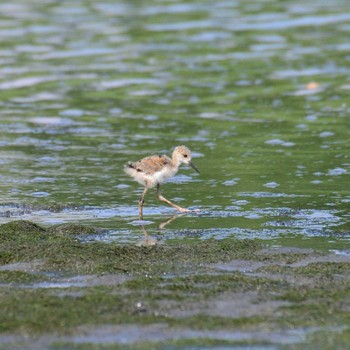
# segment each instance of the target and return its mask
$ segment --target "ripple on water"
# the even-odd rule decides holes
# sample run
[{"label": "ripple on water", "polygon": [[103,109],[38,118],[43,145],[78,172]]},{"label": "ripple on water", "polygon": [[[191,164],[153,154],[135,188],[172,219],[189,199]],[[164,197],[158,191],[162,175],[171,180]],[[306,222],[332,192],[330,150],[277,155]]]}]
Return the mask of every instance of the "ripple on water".
[{"label": "ripple on water", "polygon": [[154,85],[158,86],[163,84],[164,82],[165,81],[159,79],[153,78],[131,78],[127,79],[121,79],[109,81],[104,81],[98,84],[97,83],[97,88],[104,90],[109,89],[114,89],[132,85],[144,85],[142,84]]},{"label": "ripple on water", "polygon": [[332,169],[328,171],[328,175],[331,176],[337,176],[341,175],[348,174],[348,171],[345,169],[338,167],[333,169]]},{"label": "ripple on water", "polygon": [[80,117],[84,115],[85,113],[85,111],[80,109],[67,109],[60,111],[59,115],[66,117]]},{"label": "ripple on water", "polygon": [[240,192],[239,191],[238,196],[244,197],[263,198],[273,198],[284,197],[289,198],[304,197],[308,197],[308,195],[290,194],[283,193],[263,192]]},{"label": "ripple on water", "polygon": [[5,82],[0,83],[0,90],[4,90],[17,89],[26,87],[30,87],[36,85],[49,82],[58,80],[60,78],[53,76],[37,76],[39,77],[32,76],[34,77],[29,77],[21,78]]},{"label": "ripple on water", "polygon": [[50,193],[42,191],[40,193],[40,191],[38,192],[31,192],[29,195],[32,197],[46,197],[50,196]]},{"label": "ripple on water", "polygon": [[[234,21],[232,22],[226,27],[234,31],[259,30],[278,30],[308,26],[312,25],[313,26],[319,26],[345,22],[350,20],[350,14],[346,13],[341,13],[339,14],[322,15],[308,16],[301,16],[297,18],[289,18],[283,14],[273,14],[272,17],[267,16],[263,13],[262,16],[254,16],[255,22],[244,21],[246,22]],[[266,18],[262,18],[263,15]]]},{"label": "ripple on water", "polygon": [[328,131],[323,131],[325,132],[321,132],[319,135],[319,137],[323,138],[330,137],[336,135],[332,132]]},{"label": "ripple on water", "polygon": [[281,186],[276,182],[267,182],[269,183],[265,183],[263,186],[270,188],[275,188],[279,186]]},{"label": "ripple on water", "polygon": [[265,141],[265,144],[271,145],[275,146],[280,145],[284,147],[291,147],[295,145],[295,143],[281,140],[279,139],[272,139]]},{"label": "ripple on water", "polygon": [[28,121],[35,124],[44,125],[64,126],[68,126],[73,125],[76,123],[72,120],[67,118],[55,117],[36,117],[32,118],[29,118]]},{"label": "ripple on water", "polygon": [[61,96],[57,94],[49,92],[43,92],[29,96],[23,97],[16,97],[11,99],[11,101],[19,103],[30,103],[44,101],[57,101],[61,99]]},{"label": "ripple on water", "polygon": [[33,58],[37,60],[63,59],[79,57],[93,56],[100,55],[112,54],[115,53],[115,50],[110,48],[102,48],[95,47],[91,48],[86,48],[74,50],[56,51],[52,51],[48,53],[44,53],[39,55],[33,55]]},{"label": "ripple on water", "polygon": [[326,66],[307,68],[299,70],[288,69],[281,71],[274,72],[271,77],[273,79],[287,79],[297,77],[311,76],[322,75],[343,74],[347,74],[348,75],[350,71],[350,69],[331,65]]},{"label": "ripple on water", "polygon": [[150,24],[145,26],[145,29],[152,31],[160,32],[167,31],[184,31],[188,30],[197,29],[210,28],[214,26],[214,22],[210,20],[199,20],[197,21],[180,22],[172,23],[168,23]]}]

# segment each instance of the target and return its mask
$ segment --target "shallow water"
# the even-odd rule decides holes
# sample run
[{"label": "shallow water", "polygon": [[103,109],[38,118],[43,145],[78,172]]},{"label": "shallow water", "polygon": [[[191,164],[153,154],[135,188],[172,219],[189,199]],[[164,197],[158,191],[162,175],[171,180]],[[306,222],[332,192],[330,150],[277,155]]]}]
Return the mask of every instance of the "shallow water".
[{"label": "shallow water", "polygon": [[[155,241],[235,237],[259,238],[281,246],[290,244],[320,248],[346,254],[349,250],[349,149],[349,43],[350,20],[348,0],[338,0],[331,3],[316,0],[306,3],[299,1],[218,1],[168,2],[78,1],[73,3],[49,1],[31,2],[17,0],[0,6],[0,34],[2,42],[0,53],[0,188],[1,192],[0,223],[21,218],[45,224],[72,222],[88,223],[106,229],[98,238],[104,241],[141,242],[146,231]],[[200,209],[201,213],[179,216],[166,225],[166,221],[176,213],[156,200],[154,191],[146,196],[145,223],[137,219],[137,202],[142,189],[123,173],[123,163],[154,153],[169,153],[178,144],[185,144],[193,150],[195,163],[201,171],[200,176],[185,168],[171,181],[162,187],[164,195],[183,206]],[[52,209],[58,202],[60,209]]]}]

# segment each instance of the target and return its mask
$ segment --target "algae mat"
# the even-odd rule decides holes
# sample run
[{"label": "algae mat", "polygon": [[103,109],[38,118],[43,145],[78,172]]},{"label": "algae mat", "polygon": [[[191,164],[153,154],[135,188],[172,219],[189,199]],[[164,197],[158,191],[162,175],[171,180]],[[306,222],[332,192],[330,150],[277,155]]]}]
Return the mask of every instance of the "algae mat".
[{"label": "algae mat", "polygon": [[1,349],[194,349],[200,348],[225,349],[255,345],[258,349],[283,348],[302,348],[307,344],[314,347],[340,348],[349,342],[349,314],[350,257],[297,248],[271,248],[256,240],[210,240],[187,243],[170,243],[136,246],[101,243],[86,243],[80,240],[81,236],[96,234],[91,227],[73,225],[42,227],[29,221],[17,221],[0,226],[0,282],[1,306],[0,321],[1,329]]}]

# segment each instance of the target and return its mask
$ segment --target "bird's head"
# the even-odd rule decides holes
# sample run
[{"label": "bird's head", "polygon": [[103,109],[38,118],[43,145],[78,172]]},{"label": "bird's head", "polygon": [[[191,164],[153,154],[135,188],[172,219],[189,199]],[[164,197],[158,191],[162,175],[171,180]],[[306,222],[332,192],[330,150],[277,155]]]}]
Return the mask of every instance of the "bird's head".
[{"label": "bird's head", "polygon": [[173,159],[177,164],[181,164],[182,163],[190,165],[195,171],[199,173],[199,171],[192,161],[192,154],[190,150],[185,146],[181,145],[183,146],[177,146],[173,152]]}]

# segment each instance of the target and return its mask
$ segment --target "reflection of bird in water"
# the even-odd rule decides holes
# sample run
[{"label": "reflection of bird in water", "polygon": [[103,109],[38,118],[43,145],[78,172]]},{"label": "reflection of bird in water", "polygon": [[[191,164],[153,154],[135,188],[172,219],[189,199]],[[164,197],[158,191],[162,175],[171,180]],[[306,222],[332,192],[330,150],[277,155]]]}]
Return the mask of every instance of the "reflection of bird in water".
[{"label": "reflection of bird in water", "polygon": [[192,157],[191,152],[186,146],[177,146],[173,152],[171,159],[165,155],[155,155],[144,158],[136,162],[128,162],[124,168],[125,172],[136,180],[136,181],[145,186],[143,193],[139,201],[139,216],[141,220],[143,216],[143,207],[145,195],[149,188],[157,186],[157,196],[159,200],[173,207],[181,212],[189,212],[190,210],[179,206],[173,203],[161,195],[160,190],[160,184],[177,173],[179,167],[182,163],[190,165],[195,170],[199,173],[199,171],[192,162]]},{"label": "reflection of bird in water", "polygon": [[[142,231],[144,235],[144,239],[140,241],[137,245],[140,246],[152,246],[157,244],[158,243],[159,243],[158,239],[155,238],[149,235],[147,230],[145,226],[144,225],[140,225]],[[176,219],[180,217],[185,214],[181,214],[179,215],[175,215],[169,218],[165,221],[158,224],[158,234],[162,233],[159,231],[165,228],[165,227]]]}]

